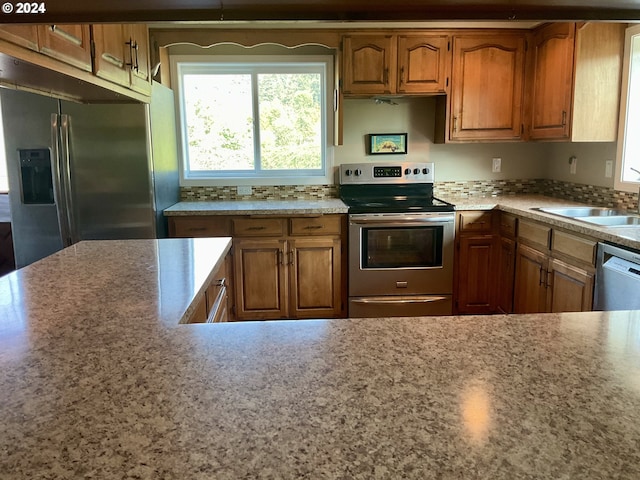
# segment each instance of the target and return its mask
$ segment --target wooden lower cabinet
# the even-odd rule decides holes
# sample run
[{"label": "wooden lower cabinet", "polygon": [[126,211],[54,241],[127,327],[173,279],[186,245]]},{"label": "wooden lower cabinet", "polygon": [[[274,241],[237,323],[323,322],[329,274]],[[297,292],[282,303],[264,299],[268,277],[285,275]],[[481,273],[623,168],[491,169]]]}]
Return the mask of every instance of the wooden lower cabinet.
[{"label": "wooden lower cabinet", "polygon": [[552,257],[526,245],[518,245],[517,252],[514,303],[514,313],[564,312],[592,310],[594,285],[594,273],[588,269],[580,267]]},{"label": "wooden lower cabinet", "polygon": [[457,312],[463,314],[477,314],[492,313],[495,309],[494,279],[495,265],[495,235],[482,235],[480,236],[462,236],[458,243],[458,256],[457,307]]},{"label": "wooden lower cabinet", "polygon": [[288,241],[291,252],[291,261],[289,265],[290,297],[290,315],[296,318],[318,318],[339,316],[341,312],[341,241],[337,238],[305,238]]},{"label": "wooden lower cabinet", "polygon": [[189,322],[192,323],[213,323],[226,322],[230,320],[229,301],[230,269],[231,255],[227,255],[221,266],[216,270],[210,283],[206,289],[204,295],[196,305]]},{"label": "wooden lower cabinet", "polygon": [[501,313],[513,313],[513,308],[514,278],[515,273],[516,243],[514,239],[504,237],[500,237],[497,256],[496,285],[496,310]]},{"label": "wooden lower cabinet", "polygon": [[537,313],[547,311],[546,269],[548,260],[548,256],[544,253],[538,251],[526,245],[520,244],[517,247],[516,260],[516,267],[514,291],[514,313]]},{"label": "wooden lower cabinet", "polygon": [[594,278],[594,274],[582,268],[569,264],[557,259],[550,259],[548,280],[550,292],[549,305],[549,311],[554,312],[591,311],[593,306]]},{"label": "wooden lower cabinet", "polygon": [[341,315],[341,243],[340,238],[330,238],[273,239],[238,239],[235,244],[235,278],[239,280],[236,289],[236,320],[296,318],[312,318],[335,317]]},{"label": "wooden lower cabinet", "polygon": [[240,320],[285,318],[287,314],[287,287],[284,255],[286,242],[279,239],[239,239],[234,241],[234,277],[236,281],[236,319]]},{"label": "wooden lower cabinet", "polygon": [[176,237],[233,236],[232,265],[229,271],[229,289],[233,288],[233,293],[229,293],[230,303],[230,316],[232,320],[298,319],[307,318],[337,318],[346,316],[346,216],[338,214],[317,215],[281,216],[276,215],[236,216],[169,216],[169,235]]}]

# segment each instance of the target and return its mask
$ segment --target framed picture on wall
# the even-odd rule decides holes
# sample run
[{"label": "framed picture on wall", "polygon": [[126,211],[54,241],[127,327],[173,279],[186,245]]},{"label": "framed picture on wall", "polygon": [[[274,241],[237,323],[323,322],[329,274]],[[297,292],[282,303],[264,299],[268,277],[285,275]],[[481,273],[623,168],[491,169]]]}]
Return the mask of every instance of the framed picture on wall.
[{"label": "framed picture on wall", "polygon": [[394,154],[407,154],[407,133],[386,133],[384,134],[369,134],[369,140],[368,144],[369,154],[373,155]]}]

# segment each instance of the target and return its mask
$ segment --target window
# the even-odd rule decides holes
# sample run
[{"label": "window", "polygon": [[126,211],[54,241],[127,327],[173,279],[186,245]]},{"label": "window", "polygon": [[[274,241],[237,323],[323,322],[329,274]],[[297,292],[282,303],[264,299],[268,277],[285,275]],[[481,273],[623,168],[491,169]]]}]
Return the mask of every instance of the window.
[{"label": "window", "polygon": [[172,69],[177,90],[177,97],[182,148],[183,184],[190,185],[254,183],[259,184],[300,183],[326,183],[330,164],[328,153],[329,109],[328,80],[333,78],[331,70],[333,63],[332,57],[276,57],[172,56]]},{"label": "window", "polygon": [[640,137],[638,133],[640,129],[640,26],[635,26],[627,29],[625,43],[624,63],[623,74],[619,137],[618,141],[616,169],[615,188],[619,190],[632,191],[637,191],[640,180]]}]

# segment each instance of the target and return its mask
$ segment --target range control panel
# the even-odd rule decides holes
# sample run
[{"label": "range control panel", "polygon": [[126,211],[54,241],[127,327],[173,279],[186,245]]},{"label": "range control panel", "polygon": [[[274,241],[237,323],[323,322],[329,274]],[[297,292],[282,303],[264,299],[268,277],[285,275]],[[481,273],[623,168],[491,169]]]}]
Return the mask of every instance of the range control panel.
[{"label": "range control panel", "polygon": [[431,162],[399,162],[395,163],[389,162],[387,163],[366,163],[344,164],[340,164],[340,184],[383,184],[406,183],[434,183],[434,164]]}]

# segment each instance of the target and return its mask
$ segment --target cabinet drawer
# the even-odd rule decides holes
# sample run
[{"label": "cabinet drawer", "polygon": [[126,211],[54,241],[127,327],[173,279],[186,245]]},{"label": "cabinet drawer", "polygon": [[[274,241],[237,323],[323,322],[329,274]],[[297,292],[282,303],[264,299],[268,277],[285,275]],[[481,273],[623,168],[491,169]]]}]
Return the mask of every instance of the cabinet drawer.
[{"label": "cabinet drawer", "polygon": [[233,230],[233,235],[238,236],[280,236],[284,235],[284,219],[280,218],[235,218],[232,220]]},{"label": "cabinet drawer", "polygon": [[170,217],[169,221],[170,229],[170,236],[177,237],[198,237],[221,236],[229,236],[229,230],[227,223],[224,219],[208,216],[199,216],[197,217]]},{"label": "cabinet drawer", "polygon": [[516,217],[510,214],[501,213],[500,216],[500,224],[499,222],[500,235],[512,238],[515,238],[517,230],[517,221]]},{"label": "cabinet drawer", "polygon": [[548,249],[550,245],[550,241],[551,227],[535,223],[525,220],[520,220],[518,227],[518,238],[525,241],[525,243],[534,243],[544,247],[546,249]]},{"label": "cabinet drawer", "polygon": [[326,216],[312,217],[306,217],[290,218],[290,235],[339,235],[341,232],[341,220],[340,216],[334,215],[324,215]]},{"label": "cabinet drawer", "polygon": [[459,212],[459,228],[460,232],[471,232],[475,233],[482,232],[492,232],[493,211],[467,211],[465,212]]},{"label": "cabinet drawer", "polygon": [[565,232],[554,230],[552,233],[552,251],[555,253],[560,253],[591,265],[595,265],[596,245],[595,241],[579,237]]}]

